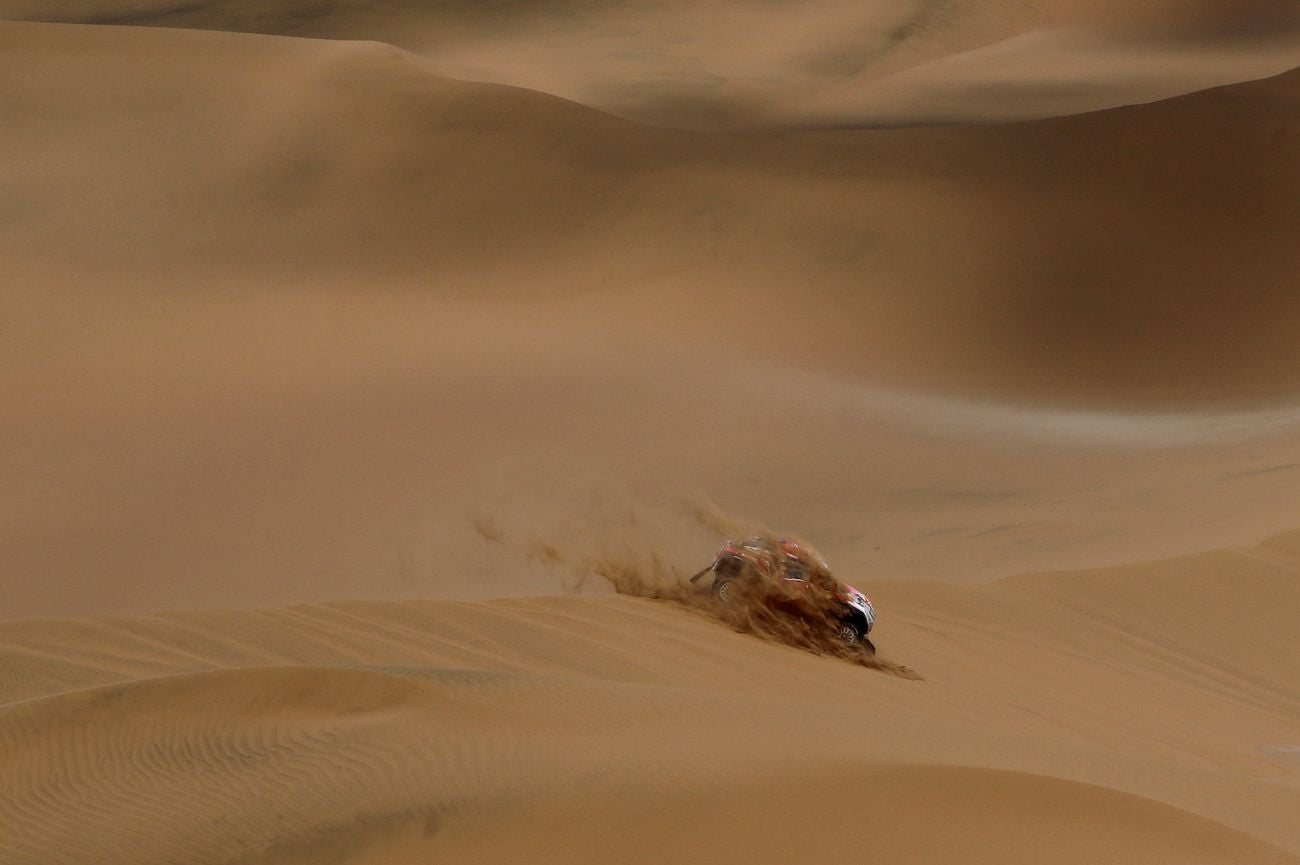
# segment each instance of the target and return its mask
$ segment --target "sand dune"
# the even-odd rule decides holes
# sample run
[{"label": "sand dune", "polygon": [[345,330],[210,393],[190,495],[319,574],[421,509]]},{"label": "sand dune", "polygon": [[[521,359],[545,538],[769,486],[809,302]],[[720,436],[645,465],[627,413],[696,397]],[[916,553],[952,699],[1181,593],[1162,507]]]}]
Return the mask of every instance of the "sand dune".
[{"label": "sand dune", "polygon": [[[0,863],[292,865],[523,861],[1300,863],[1300,632],[1299,359],[1300,29],[1292,4],[1215,0],[700,3],[0,0],[0,774]],[[684,582],[728,535],[767,528],[806,536],[878,604],[874,667],[730,629]]]},{"label": "sand dune", "polygon": [[1116,38],[1112,33],[1056,27],[1039,29],[970,51],[949,55],[866,83],[854,80],[838,84],[779,113],[790,124],[835,126],[1010,121],[1075,114],[1158,100],[1212,87],[1267,77],[1285,72],[1300,63],[1300,39],[1292,33],[1264,33],[1250,40],[1157,42],[1154,46]]},{"label": "sand dune", "polygon": [[678,125],[750,122],[776,99],[792,98],[866,68],[923,60],[995,41],[1028,27],[1042,12],[1042,2],[950,3],[939,12],[929,3],[906,0],[866,6],[821,0],[789,4],[735,3],[720,7],[681,2],[650,4],[589,2],[433,3],[326,3],[304,0],[268,6],[218,0],[183,5],[161,2],[85,2],[73,4],[12,0],[0,5],[0,17],[54,22],[167,26],[339,39],[371,39],[394,44],[422,55],[436,72],[454,77],[517,85],[554,94],[633,117]]},{"label": "sand dune", "polygon": [[527,2],[410,4],[396,0],[372,3],[301,0],[269,6],[222,0],[180,4],[161,2],[10,0],[0,4],[0,17],[51,22],[147,25],[388,42],[418,53],[433,71],[456,78],[504,83],[547,92],[631,118],[669,126],[881,124],[1055,116],[1158,99],[1279,73],[1300,64],[1300,17],[1284,3],[1183,0],[1125,3],[1102,0],[959,0],[942,3],[908,0],[863,4],[818,0],[779,4],[744,2],[717,6],[694,3]]},{"label": "sand dune", "polygon": [[[784,856],[815,855],[846,862],[868,844],[875,853],[915,862],[962,851],[963,862],[1025,861],[1059,845],[1065,860],[1084,862],[1107,851],[1157,862],[1293,862],[1282,850],[1210,820],[1136,796],[1040,776],[969,768],[885,765],[817,772],[792,767],[781,781],[752,776],[753,745],[778,746],[753,721],[796,726],[799,716],[766,703],[610,688],[468,673],[394,675],[302,669],[211,673],[42,701],[3,713],[25,762],[6,765],[9,836],[0,851],[3,861],[92,861],[417,862],[435,856],[483,862],[566,854],[578,861],[658,861],[668,855],[701,862],[700,838],[724,861],[775,861]],[[668,721],[673,711],[686,712],[715,732],[702,735]],[[27,779],[48,778],[55,761],[63,767],[56,782],[27,787]],[[684,747],[667,747],[677,735],[696,739]],[[105,789],[103,777],[129,779]],[[699,783],[705,760],[712,780]],[[740,785],[717,793],[733,777]]]},{"label": "sand dune", "polygon": [[[656,342],[702,336],[765,355],[805,360],[849,375],[941,389],[1071,400],[1129,399],[1130,403],[1293,397],[1300,383],[1293,345],[1300,316],[1294,293],[1296,213],[1296,74],[1152,105],[1039,123],[962,129],[731,136],[651,130],[535,93],[438,79],[393,49],[217,34],[4,24],[6,79],[27,82],[6,96],[13,124],[5,167],[15,205],[4,249],[18,276],[49,282],[49,262],[131,282],[182,293],[256,277],[310,286],[353,286],[362,278],[460,297],[578,298],[599,331],[635,317]],[[736,315],[738,302],[749,305],[749,323],[735,341],[709,317]],[[156,49],[156,65],[128,61]]]},{"label": "sand dune", "polygon": [[[2,524],[12,618],[222,605],[233,590],[249,606],[344,597],[481,597],[556,591],[556,576],[524,562],[533,536],[589,538],[592,512],[635,513],[639,504],[704,491],[729,513],[814,537],[839,569],[878,578],[987,579],[1012,572],[1105,564],[1255,542],[1300,523],[1292,401],[1299,385],[1296,233],[1295,74],[1159,103],[1057,120],[974,128],[729,135],[649,129],[535,92],[437,78],[398,50],[377,45],[122,27],[0,24],[4,111],[4,298],[2,467],[10,497]],[[636,541],[690,572],[719,539],[676,503],[661,532]],[[484,542],[471,523],[482,513],[502,523],[508,543]]]},{"label": "sand dune", "polygon": [[[616,553],[646,564],[654,557],[688,575],[707,562],[729,527],[699,514],[701,489],[738,525],[762,524],[813,538],[839,572],[856,579],[989,579],[1013,571],[1115,563],[1194,550],[1209,538],[1245,545],[1300,522],[1295,486],[1299,456],[1294,418],[1258,435],[1264,421],[1219,437],[1210,418],[1077,413],[1068,432],[1059,417],[1023,409],[1003,413],[978,403],[916,402],[796,372],[785,378],[762,366],[693,367],[652,354],[625,356],[587,344],[585,328],[537,314],[527,320],[452,313],[445,304],[354,300],[321,310],[310,296],[232,303],[197,327],[193,317],[213,306],[183,307],[128,339],[91,330],[71,348],[94,362],[94,377],[53,377],[8,420],[7,491],[15,503],[4,519],[9,618],[230,606],[230,596],[265,604],[352,597],[485,597],[558,592],[572,574],[538,562],[539,544],[559,547],[572,562]],[[772,406],[763,423],[743,423],[755,405]]]},{"label": "sand dune", "polygon": [[[976,588],[910,583],[872,585],[884,611],[879,639],[888,656],[912,663],[925,680],[909,681],[731,632],[702,612],[634,598],[551,598],[478,604],[357,602],[250,612],[202,612],[0,625],[3,816],[7,828],[0,861],[230,861],[417,861],[418,855],[463,855],[476,862],[562,849],[582,860],[646,861],[667,855],[773,861],[802,851],[845,862],[866,844],[908,862],[961,852],[960,862],[1030,861],[1048,848],[1075,862],[1107,853],[1148,861],[1287,862],[1300,845],[1291,816],[1300,801],[1294,768],[1263,748],[1290,741],[1300,700],[1289,666],[1300,646],[1274,619],[1286,619],[1299,564],[1284,538],[1266,548],[1080,574],[1027,577]],[[767,840],[760,828],[775,819],[789,828]]]},{"label": "sand dune", "polygon": [[[739,797],[647,797],[638,808],[603,802],[562,803],[569,807],[580,804],[584,825],[617,825],[621,829],[592,845],[555,844],[554,825],[575,812],[550,809],[526,819],[506,819],[489,838],[458,839],[450,849],[485,862],[506,862],[530,855],[571,855],[579,862],[653,862],[702,848],[696,839],[708,837],[707,860],[734,863],[815,858],[824,861],[856,861],[864,854],[902,862],[1036,862],[1045,854],[1061,862],[1093,862],[1113,854],[1141,862],[1293,861],[1287,857],[1214,824],[1134,797],[1035,776],[966,769],[911,766],[881,768],[848,781],[833,777],[751,788]],[[358,861],[416,862],[416,851],[398,844],[382,852],[395,858]],[[1012,838],[998,829],[1011,823],[1024,827]]]}]

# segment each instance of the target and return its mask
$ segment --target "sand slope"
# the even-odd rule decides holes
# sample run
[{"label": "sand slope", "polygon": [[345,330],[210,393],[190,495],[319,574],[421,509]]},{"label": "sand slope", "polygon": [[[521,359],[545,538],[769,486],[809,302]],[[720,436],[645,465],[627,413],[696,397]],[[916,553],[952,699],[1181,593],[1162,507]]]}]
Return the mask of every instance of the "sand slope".
[{"label": "sand slope", "polygon": [[1283,749],[1295,745],[1300,694],[1288,669],[1300,646],[1280,620],[1292,606],[1300,561],[1282,538],[1264,548],[1083,573],[1018,578],[979,588],[917,583],[870,585],[884,612],[878,638],[887,658],[905,661],[925,678],[913,682],[731,632],[701,612],[635,598],[548,598],[472,604],[356,602],[249,612],[202,612],[0,625],[0,759],[4,760],[0,862],[187,861],[409,861],[440,854],[487,862],[549,849],[584,861],[649,861],[669,854],[690,861],[781,861],[802,851],[834,861],[857,861],[865,843],[901,861],[1029,862],[1047,853],[1083,863],[1103,854],[1150,862],[1287,862],[1300,845],[1292,817],[1300,803],[1297,767]]}]

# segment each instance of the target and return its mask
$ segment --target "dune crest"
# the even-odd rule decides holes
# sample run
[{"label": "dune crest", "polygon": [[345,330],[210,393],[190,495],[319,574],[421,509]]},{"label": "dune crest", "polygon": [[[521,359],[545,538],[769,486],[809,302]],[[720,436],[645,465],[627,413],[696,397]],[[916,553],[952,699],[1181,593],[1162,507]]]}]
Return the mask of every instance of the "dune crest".
[{"label": "dune crest", "polygon": [[881,125],[1045,117],[1143,102],[1275,74],[1300,64],[1300,18],[1283,4],[1261,0],[1245,3],[1162,0],[1122,3],[1111,0],[948,0],[899,0],[865,5],[811,0],[775,5],[751,0],[714,7],[676,0],[666,3],[563,2],[544,3],[374,3],[297,0],[272,6],[215,0],[178,5],[168,2],[10,0],[0,6],[0,17],[16,20],[204,29],[392,43],[421,55],[432,70],[449,77],[513,85],[549,93],[640,121],[673,127],[746,127],[770,125]]}]

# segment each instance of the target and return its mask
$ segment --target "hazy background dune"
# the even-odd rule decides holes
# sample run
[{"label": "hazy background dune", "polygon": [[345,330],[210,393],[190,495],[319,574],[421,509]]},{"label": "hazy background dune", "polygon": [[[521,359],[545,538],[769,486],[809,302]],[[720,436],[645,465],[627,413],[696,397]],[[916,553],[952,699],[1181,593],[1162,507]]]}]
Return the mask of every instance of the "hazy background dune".
[{"label": "hazy background dune", "polygon": [[299,0],[271,5],[233,0],[190,3],[159,2],[8,0],[0,5],[0,17],[70,23],[149,25],[386,42],[414,51],[438,74],[538,89],[639,120],[672,126],[850,124],[865,125],[1059,115],[1163,98],[1199,89],[1273,75],[1300,64],[1300,12],[1285,0],[1143,0],[1121,3],[1110,0],[885,0],[866,4],[829,0],[774,4],[752,0],[716,5],[683,2],[635,3],[583,0],[563,2],[433,3]]},{"label": "hazy background dune", "polygon": [[[739,517],[810,535],[842,569],[876,577],[986,578],[1017,571],[1115,562],[1259,540],[1300,523],[1295,486],[1298,362],[1296,74],[1148,105],[1027,124],[891,131],[703,133],[645,128],[536,92],[436,78],[398,50],[377,45],[120,27],[4,23],[5,201],[4,471],[15,503],[3,520],[14,616],[221,604],[235,585],[246,603],[284,603],[303,598],[450,592],[459,598],[554,591],[555,577],[524,562],[532,536],[585,532],[610,499],[668,508],[660,534],[639,539],[689,574],[718,540],[678,502],[699,492]],[[486,543],[471,523],[485,512],[503,525],[509,544]]]},{"label": "hazy background dune", "polygon": [[[773,861],[1283,863],[1300,858],[1296,596],[1300,514],[1300,20],[1292,2],[1058,0],[846,3],[440,2],[0,2],[0,863],[407,863],[445,861]],[[729,534],[765,528],[803,536],[878,603],[877,670],[731,631],[704,603],[617,596],[599,571],[670,597]]]},{"label": "hazy background dune", "polygon": [[455,298],[572,301],[598,332],[621,324],[630,309],[658,312],[638,339],[706,338],[719,349],[745,348],[877,383],[893,381],[985,395],[1029,395],[1059,403],[1237,401],[1294,396],[1300,376],[1292,346],[1300,317],[1295,296],[1298,80],[1294,74],[1151,105],[1036,123],[950,129],[720,135],[648,129],[530,91],[448,81],[428,74],[409,55],[379,46],[120,28],[9,24],[3,26],[10,130],[5,172],[10,205],[4,244],[9,268],[37,280],[63,266],[96,273],[101,287],[71,280],[80,292],[117,297],[109,279],[192,298],[256,277],[320,292],[374,285]]}]

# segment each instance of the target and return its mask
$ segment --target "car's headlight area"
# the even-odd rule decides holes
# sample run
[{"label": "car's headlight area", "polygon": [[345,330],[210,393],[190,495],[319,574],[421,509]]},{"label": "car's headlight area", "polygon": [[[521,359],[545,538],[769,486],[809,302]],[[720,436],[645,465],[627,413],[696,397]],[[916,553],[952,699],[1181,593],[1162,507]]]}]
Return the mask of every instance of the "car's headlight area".
[{"label": "car's headlight area", "polygon": [[862,614],[865,625],[865,632],[869,632],[874,625],[875,615],[874,607],[871,603],[865,596],[855,592],[848,595],[846,601],[850,607]]}]

